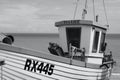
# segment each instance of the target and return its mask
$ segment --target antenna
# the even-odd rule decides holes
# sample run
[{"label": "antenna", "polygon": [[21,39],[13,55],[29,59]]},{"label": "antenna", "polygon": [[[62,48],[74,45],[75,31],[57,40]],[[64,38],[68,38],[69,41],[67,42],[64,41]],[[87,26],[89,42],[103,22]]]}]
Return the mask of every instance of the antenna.
[{"label": "antenna", "polygon": [[83,21],[85,18],[86,13],[87,15],[87,0],[85,2],[85,8],[83,9],[82,16]]},{"label": "antenna", "polygon": [[77,0],[75,9],[73,19],[75,19],[77,10],[79,0]]}]

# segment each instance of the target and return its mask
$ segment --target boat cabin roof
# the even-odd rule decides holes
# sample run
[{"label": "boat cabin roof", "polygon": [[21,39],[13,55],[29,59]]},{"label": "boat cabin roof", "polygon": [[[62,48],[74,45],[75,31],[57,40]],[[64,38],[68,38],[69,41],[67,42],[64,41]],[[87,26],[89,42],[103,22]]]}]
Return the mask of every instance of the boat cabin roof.
[{"label": "boat cabin roof", "polygon": [[90,20],[64,20],[62,21],[56,22],[55,25],[56,27],[60,27],[70,25],[86,25],[95,27],[100,28],[106,30],[108,28],[104,25],[101,25],[97,23]]}]

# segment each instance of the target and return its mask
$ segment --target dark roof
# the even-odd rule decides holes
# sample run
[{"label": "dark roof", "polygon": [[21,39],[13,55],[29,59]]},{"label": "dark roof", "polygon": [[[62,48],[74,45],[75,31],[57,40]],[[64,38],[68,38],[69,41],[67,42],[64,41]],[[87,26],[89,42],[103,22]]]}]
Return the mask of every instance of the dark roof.
[{"label": "dark roof", "polygon": [[106,30],[108,28],[102,25],[99,25],[99,24],[92,22],[94,21],[88,20],[64,20],[62,21],[56,22],[55,25],[57,27],[59,27],[67,25],[88,25],[96,27],[101,28]]}]

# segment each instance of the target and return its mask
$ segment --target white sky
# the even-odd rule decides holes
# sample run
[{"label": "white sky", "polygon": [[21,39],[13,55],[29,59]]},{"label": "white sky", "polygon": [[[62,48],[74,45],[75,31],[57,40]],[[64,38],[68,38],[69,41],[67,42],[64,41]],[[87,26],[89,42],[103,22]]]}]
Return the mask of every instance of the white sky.
[{"label": "white sky", "polygon": [[[58,32],[56,27],[54,27],[54,24],[56,21],[69,19],[73,19],[73,15],[75,7],[75,4],[76,0],[0,0],[0,32],[6,33],[4,32],[21,33],[32,33],[30,32],[37,33],[56,33]],[[120,0],[105,0],[107,12],[109,24],[110,26],[109,33],[120,33]],[[103,12],[103,7],[102,0],[95,0],[95,4],[96,14],[99,14],[99,23],[106,24],[105,16]],[[81,16],[82,8],[84,8],[84,1],[86,0],[79,0],[78,6],[79,5],[77,10],[76,19],[81,19]],[[86,16],[87,19],[93,19],[92,8],[92,0],[88,0],[88,13]]]}]

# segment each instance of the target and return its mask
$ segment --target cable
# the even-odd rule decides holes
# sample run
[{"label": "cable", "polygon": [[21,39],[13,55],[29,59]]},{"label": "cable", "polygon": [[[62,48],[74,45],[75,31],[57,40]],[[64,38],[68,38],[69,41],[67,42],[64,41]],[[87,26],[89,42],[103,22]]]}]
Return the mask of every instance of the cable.
[{"label": "cable", "polygon": [[87,0],[85,2],[85,8],[83,9],[82,16],[83,21],[85,18],[85,14],[87,14]]},{"label": "cable", "polygon": [[79,0],[77,0],[77,1],[74,13],[73,19],[75,19],[77,10]]},{"label": "cable", "polygon": [[87,9],[87,0],[85,2],[85,9]]},{"label": "cable", "polygon": [[93,12],[94,22],[95,20],[95,4],[94,0],[93,1]]},{"label": "cable", "polygon": [[105,14],[107,25],[107,27],[109,27],[107,14],[105,5],[105,1],[103,0],[103,5]]}]

